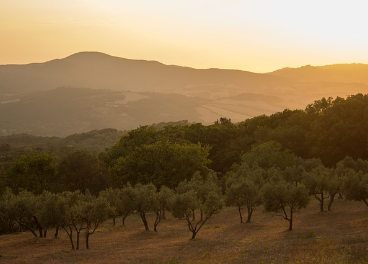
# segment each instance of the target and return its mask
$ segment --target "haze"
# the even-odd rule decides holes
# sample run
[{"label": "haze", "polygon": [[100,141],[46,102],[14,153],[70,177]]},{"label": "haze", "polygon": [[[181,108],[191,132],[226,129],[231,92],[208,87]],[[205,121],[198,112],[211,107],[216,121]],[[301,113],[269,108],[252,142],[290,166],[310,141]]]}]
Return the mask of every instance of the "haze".
[{"label": "haze", "polygon": [[40,0],[36,1],[22,0],[0,0],[0,64],[23,64],[33,62],[42,62],[57,58],[62,58],[80,51],[98,51],[121,57],[135,59],[157,60],[163,63],[201,68],[215,68],[238,69],[256,72],[268,72],[284,67],[297,67],[308,64],[315,65],[323,65],[337,63],[368,63],[368,16],[366,16],[367,5],[365,1],[253,1],[227,0],[147,1],[107,0],[103,1],[91,0]]}]

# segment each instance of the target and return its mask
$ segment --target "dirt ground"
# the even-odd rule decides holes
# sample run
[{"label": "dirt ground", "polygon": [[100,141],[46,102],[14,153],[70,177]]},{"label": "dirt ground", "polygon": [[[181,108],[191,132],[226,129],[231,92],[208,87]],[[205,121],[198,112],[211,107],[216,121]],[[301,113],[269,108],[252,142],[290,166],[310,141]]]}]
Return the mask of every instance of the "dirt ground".
[{"label": "dirt ground", "polygon": [[[0,263],[325,263],[368,263],[368,209],[363,203],[341,200],[336,200],[331,212],[320,213],[318,202],[312,199],[308,208],[295,215],[294,230],[288,231],[288,222],[277,216],[264,212],[262,208],[257,209],[250,224],[240,224],[236,208],[226,208],[207,223],[198,234],[196,240],[190,240],[191,235],[188,230],[184,221],[175,219],[169,216],[167,220],[163,220],[158,227],[158,232],[144,231],[143,225],[138,215],[132,215],[127,218],[125,227],[121,226],[121,220],[117,218],[117,225],[113,228],[112,219],[108,221],[90,237],[90,250],[85,249],[85,241],[82,235],[80,250],[71,250],[71,245],[64,231],[60,232],[60,238],[53,238],[53,230],[49,231],[48,238],[35,238],[28,232],[0,236]],[[153,215],[149,216],[151,227]]]}]

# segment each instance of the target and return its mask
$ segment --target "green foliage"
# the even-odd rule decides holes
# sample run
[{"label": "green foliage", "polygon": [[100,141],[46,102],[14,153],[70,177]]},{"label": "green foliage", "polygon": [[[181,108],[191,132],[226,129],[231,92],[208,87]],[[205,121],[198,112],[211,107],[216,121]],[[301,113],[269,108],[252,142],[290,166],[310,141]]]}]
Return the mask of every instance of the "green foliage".
[{"label": "green foliage", "polygon": [[129,155],[118,158],[112,168],[112,170],[116,175],[120,185],[129,182],[133,184],[140,183],[153,183],[159,187],[165,185],[172,188],[176,187],[179,182],[185,179],[189,179],[195,171],[207,172],[208,170],[206,166],[210,162],[207,158],[208,154],[208,148],[203,147],[199,144],[184,144],[172,143],[166,140],[164,141],[158,141],[149,145],[142,145],[134,149]]},{"label": "green foliage", "polygon": [[337,163],[337,168],[341,168],[340,169],[341,172],[345,172],[351,170],[357,171],[355,172],[361,171],[365,173],[368,173],[368,160],[364,160],[360,158],[359,158],[355,160],[352,158],[347,156],[342,160]]},{"label": "green foliage", "polygon": [[230,173],[230,175],[226,181],[225,202],[227,206],[236,206],[238,209],[240,218],[240,222],[243,223],[242,213],[241,211],[244,206],[246,207],[248,212],[247,223],[251,222],[251,217],[253,212],[255,208],[262,204],[261,188],[264,183],[263,177],[263,173],[262,169],[258,168],[250,168],[247,163],[243,163],[243,164]]},{"label": "green foliage", "polygon": [[110,188],[103,190],[102,189],[99,193],[99,197],[101,197],[107,200],[109,204],[110,208],[110,214],[109,216],[113,217],[113,223],[115,227],[115,222],[116,216],[118,216],[122,214],[120,209],[121,205],[120,199],[121,189],[115,188],[114,189],[110,187]]},{"label": "green foliage", "polygon": [[314,196],[320,203],[320,211],[323,212],[324,210],[324,200],[328,198],[328,191],[330,188],[332,178],[331,175],[332,171],[322,165],[320,166],[315,168],[308,172],[304,172],[304,180],[303,182],[306,186],[309,191],[309,194]]},{"label": "green foliage", "polygon": [[61,161],[58,167],[59,181],[60,187],[57,188],[72,191],[79,190],[83,192],[87,189],[96,194],[101,190],[106,188],[111,185],[106,169],[102,163],[98,160],[97,155],[90,151],[84,150],[78,150],[67,154]]},{"label": "green foliage", "polygon": [[352,200],[359,201],[363,201],[368,207],[368,174],[361,171],[357,172],[352,171],[348,172],[344,180],[343,188],[343,192],[345,195],[347,199]]},{"label": "green foliage", "polygon": [[15,221],[13,215],[14,217],[14,214],[12,206],[12,200],[14,199],[14,195],[10,188],[5,188],[4,192],[3,193],[0,198],[0,234],[10,233],[19,230],[19,226],[18,225]]},{"label": "green foliage", "polygon": [[136,193],[136,202],[135,204],[136,208],[135,208],[139,213],[140,215],[145,228],[145,230],[149,230],[149,226],[146,217],[146,213],[150,211],[153,211],[158,210],[159,206],[159,202],[157,198],[157,189],[155,185],[151,183],[152,184],[141,185],[143,184],[137,184],[134,189]]},{"label": "green foliage", "polygon": [[110,204],[106,199],[102,197],[97,197],[99,198],[93,198],[90,202],[86,202],[82,204],[82,208],[81,209],[83,221],[85,222],[86,226],[86,248],[89,249],[89,239],[90,235],[94,234],[96,230],[100,225],[100,224],[108,218],[112,211],[111,207],[110,209]]},{"label": "green foliage", "polygon": [[271,178],[269,182],[264,185],[262,189],[263,199],[263,204],[266,210],[266,211],[273,212],[277,215],[279,215],[289,222],[289,230],[293,230],[293,214],[301,209],[306,207],[309,202],[309,198],[307,189],[304,185],[300,184],[298,186],[288,183],[282,179],[276,178]]},{"label": "green foliage", "polygon": [[266,169],[273,167],[276,167],[284,169],[288,166],[292,166],[295,162],[297,158],[291,151],[282,149],[282,145],[280,143],[273,141],[269,141],[256,146],[252,147],[251,151],[245,153],[242,157],[242,162],[247,163],[250,167],[257,166]]},{"label": "green foliage", "polygon": [[192,232],[192,238],[193,240],[207,220],[220,211],[224,203],[221,193],[221,189],[219,187],[217,178],[215,174],[208,174],[205,178],[198,173],[189,181],[185,180],[178,185],[177,189],[177,194],[172,197],[170,201],[170,210],[175,218],[185,219],[188,225],[189,230]]},{"label": "green foliage", "polygon": [[169,210],[169,201],[174,195],[175,194],[173,190],[165,186],[161,186],[160,190],[156,195],[156,201],[154,204],[153,212],[154,211],[156,215],[156,217],[154,225],[154,231],[157,231],[157,227],[161,220],[166,218],[165,214],[166,210]]},{"label": "green foliage", "polygon": [[43,190],[50,190],[55,180],[55,170],[54,157],[48,154],[44,153],[32,153],[30,154],[21,156],[20,158],[13,162],[11,167],[8,172],[7,186],[17,191],[21,189],[25,189],[38,194],[42,193]]},{"label": "green foliage", "polygon": [[307,141],[310,146],[310,156],[320,158],[326,166],[332,166],[345,157],[349,156],[355,159],[359,158],[368,159],[367,144],[367,137],[366,132],[368,129],[368,95],[357,94],[349,96],[345,99],[337,97],[336,99],[329,98],[328,100],[324,99],[317,101],[312,105],[307,107],[306,111],[314,118],[311,124],[311,129],[307,136]]},{"label": "green foliage", "polygon": [[[13,194],[9,188],[3,195],[3,207],[5,210],[7,219],[14,222],[18,225],[20,230],[27,230],[31,232],[35,237],[43,237],[43,230],[44,228],[41,224],[39,220],[39,216],[42,204],[39,196],[35,196],[33,193],[23,190],[17,195]],[[38,236],[36,232],[37,228],[39,232]]]},{"label": "green foliage", "polygon": [[342,191],[346,198],[350,200],[363,201],[368,207],[368,160],[363,160],[361,159],[355,160],[349,157],[346,157],[338,163],[335,171],[343,182],[342,185]]},{"label": "green foliage", "polygon": [[126,217],[130,214],[135,210],[136,210],[137,204],[136,206],[137,200],[137,194],[135,189],[129,184],[126,184],[128,185],[123,188],[122,188],[119,194],[118,199],[118,205],[117,207],[118,211],[122,216],[122,223],[124,226]]},{"label": "green foliage", "polygon": [[46,191],[44,191],[41,196],[40,199],[42,205],[40,211],[40,215],[39,219],[45,229],[51,228],[55,228],[63,224],[64,218],[67,212],[67,208],[66,199],[62,196],[58,194],[53,193]]}]

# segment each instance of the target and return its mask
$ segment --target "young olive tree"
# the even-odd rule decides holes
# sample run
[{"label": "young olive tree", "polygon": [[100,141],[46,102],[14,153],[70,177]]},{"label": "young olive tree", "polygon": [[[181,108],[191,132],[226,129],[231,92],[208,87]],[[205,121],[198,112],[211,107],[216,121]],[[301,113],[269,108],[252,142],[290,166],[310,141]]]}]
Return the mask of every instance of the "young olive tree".
[{"label": "young olive tree", "polygon": [[343,188],[343,192],[348,200],[361,201],[363,201],[368,208],[368,173],[365,173],[361,171],[357,172],[352,171],[346,175],[344,181]]},{"label": "young olive tree", "polygon": [[332,205],[334,201],[337,194],[341,193],[341,189],[343,184],[343,180],[347,172],[346,171],[342,172],[337,168],[335,169],[330,169],[331,172],[329,177],[329,181],[328,190],[329,196],[328,211],[331,211]]},{"label": "young olive tree", "polygon": [[277,215],[281,216],[289,222],[289,230],[293,230],[293,215],[301,209],[306,207],[309,202],[309,198],[307,189],[303,184],[295,185],[287,182],[282,179],[278,178],[271,178],[269,182],[264,185],[262,189],[263,197],[263,203],[266,211],[273,212]]},{"label": "young olive tree", "polygon": [[191,239],[194,239],[203,226],[212,216],[220,211],[224,203],[218,183],[217,176],[214,174],[208,174],[206,178],[197,173],[193,177],[190,181],[185,180],[179,184],[176,190],[178,192],[170,199],[170,210],[174,217],[186,220],[188,228],[192,233]]},{"label": "young olive tree", "polygon": [[[82,206],[81,206],[83,202],[84,196],[80,191],[71,192],[67,191],[67,192],[62,193],[65,203],[66,209],[65,214],[61,220],[60,226],[67,234],[69,238],[71,243],[72,249],[79,249],[80,234],[82,230],[86,229],[86,225],[83,219],[82,214]],[[76,248],[73,239],[73,232],[75,231],[77,235]]]},{"label": "young olive tree", "polygon": [[153,184],[148,184],[144,185],[140,184],[137,184],[134,189],[135,189],[136,193],[136,209],[139,213],[145,228],[146,231],[150,230],[146,216],[146,212],[153,211],[155,207],[156,209],[158,205],[158,203],[156,195],[157,187]]},{"label": "young olive tree", "polygon": [[56,194],[46,191],[44,191],[40,196],[42,207],[39,214],[40,218],[40,221],[45,229],[44,234],[46,238],[46,233],[48,228],[56,228],[55,237],[59,236],[58,235],[59,227],[62,223],[66,213],[66,203],[64,198],[60,194]]},{"label": "young olive tree", "polygon": [[99,197],[104,198],[109,202],[110,208],[110,217],[112,217],[113,221],[113,226],[115,226],[116,222],[116,217],[120,215],[120,213],[118,209],[120,206],[120,201],[119,197],[121,192],[121,189],[115,188],[108,188],[108,189],[100,191],[99,193]]},{"label": "young olive tree", "polygon": [[153,202],[154,207],[153,209],[156,215],[155,221],[154,224],[154,231],[157,232],[157,227],[159,223],[160,223],[162,219],[165,219],[165,213],[169,206],[168,204],[170,199],[175,195],[173,194],[175,194],[173,190],[165,186],[160,187],[160,191],[156,193],[156,198]]},{"label": "young olive tree", "polygon": [[225,200],[226,206],[237,206],[240,218],[240,222],[243,223],[242,210],[244,206],[247,208],[247,223],[250,223],[253,212],[255,208],[262,204],[261,188],[264,182],[262,175],[262,170],[259,168],[251,168],[244,162],[237,170],[232,172],[226,182]]},{"label": "young olive tree", "polygon": [[304,180],[303,182],[309,191],[309,194],[312,195],[319,201],[320,205],[320,212],[324,212],[324,200],[329,199],[328,192],[329,187],[330,183],[330,170],[322,165],[315,168],[310,171],[304,173]]},{"label": "young olive tree", "polygon": [[96,230],[101,224],[104,221],[108,218],[111,213],[111,209],[110,204],[106,199],[102,197],[98,197],[98,198],[93,197],[92,201],[85,202],[81,205],[81,209],[82,217],[83,220],[86,224],[86,248],[89,249],[89,239],[90,235],[94,234]]},{"label": "young olive tree", "polygon": [[118,201],[116,207],[118,214],[122,216],[122,225],[125,226],[125,221],[128,216],[137,208],[137,192],[135,188],[134,188],[129,184],[126,185],[126,186],[122,188],[118,194]]},{"label": "young olive tree", "polygon": [[[5,209],[7,213],[9,218],[16,222],[21,229],[25,228],[25,229],[30,231],[35,237],[44,237],[44,228],[41,224],[39,220],[39,216],[41,205],[39,196],[35,196],[33,193],[23,190],[17,195],[12,193],[8,193],[8,199],[5,204]],[[36,230],[39,230],[37,235]]]}]

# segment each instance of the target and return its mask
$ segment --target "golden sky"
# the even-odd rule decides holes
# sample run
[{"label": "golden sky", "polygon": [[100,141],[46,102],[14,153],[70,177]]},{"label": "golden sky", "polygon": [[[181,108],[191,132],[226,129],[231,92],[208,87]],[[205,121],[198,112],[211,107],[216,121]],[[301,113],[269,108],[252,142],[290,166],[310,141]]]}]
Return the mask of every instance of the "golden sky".
[{"label": "golden sky", "polygon": [[62,58],[80,51],[98,51],[116,56],[133,59],[156,60],[166,64],[172,64],[197,68],[221,68],[246,70],[256,72],[268,72],[284,67],[299,67],[307,64],[322,65],[337,63],[368,63],[368,2],[364,0],[333,0],[299,0],[184,0],[51,0],[0,0],[0,64],[42,62],[57,58]]}]

